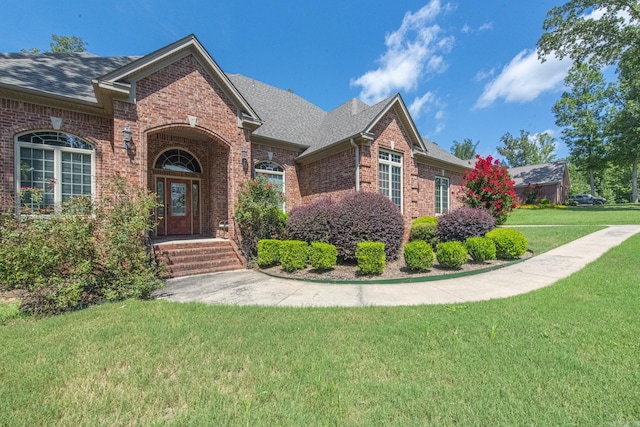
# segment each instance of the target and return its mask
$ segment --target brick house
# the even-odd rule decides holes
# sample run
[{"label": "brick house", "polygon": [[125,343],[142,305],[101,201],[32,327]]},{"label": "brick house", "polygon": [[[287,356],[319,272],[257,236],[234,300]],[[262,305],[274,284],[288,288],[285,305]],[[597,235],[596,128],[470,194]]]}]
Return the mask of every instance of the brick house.
[{"label": "brick house", "polygon": [[548,199],[551,204],[562,204],[567,200],[569,190],[571,185],[568,168],[565,161],[557,161],[557,162],[517,167],[509,169],[509,173],[514,181],[514,188],[516,192],[518,204],[526,204],[527,202],[538,203],[544,198]]},{"label": "brick house", "polygon": [[45,192],[44,203],[52,207],[74,195],[99,195],[104,181],[117,171],[131,182],[158,193],[165,206],[155,236],[185,236],[234,237],[232,218],[241,183],[261,173],[282,187],[286,197],[285,211],[324,196],[336,197],[355,191],[383,192],[402,210],[406,225],[419,216],[440,214],[459,205],[453,195],[470,165],[421,137],[399,93],[371,106],[353,98],[329,113],[292,93],[238,74],[225,74],[194,35],[190,35],[143,57],[99,57],[86,53],[62,54],[0,54],[0,202],[21,208],[17,195],[21,187],[39,187]]}]

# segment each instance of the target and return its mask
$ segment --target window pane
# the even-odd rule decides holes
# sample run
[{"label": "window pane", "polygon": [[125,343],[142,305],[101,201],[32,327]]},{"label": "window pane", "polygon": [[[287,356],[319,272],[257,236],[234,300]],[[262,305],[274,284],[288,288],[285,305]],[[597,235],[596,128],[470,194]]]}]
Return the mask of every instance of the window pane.
[{"label": "window pane", "polygon": [[186,216],[186,201],[187,185],[183,183],[171,183],[171,212],[172,216]]}]

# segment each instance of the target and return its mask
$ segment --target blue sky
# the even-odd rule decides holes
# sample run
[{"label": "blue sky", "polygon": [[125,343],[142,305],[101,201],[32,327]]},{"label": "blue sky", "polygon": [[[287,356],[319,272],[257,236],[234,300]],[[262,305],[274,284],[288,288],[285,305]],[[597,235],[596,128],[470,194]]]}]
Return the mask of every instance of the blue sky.
[{"label": "blue sky", "polygon": [[469,138],[480,142],[479,154],[495,156],[502,136],[506,131],[518,136],[521,128],[534,134],[547,131],[558,139],[557,157],[568,155],[550,109],[563,92],[563,81],[570,63],[552,59],[543,64],[537,60],[535,45],[542,32],[542,23],[548,10],[564,1],[463,0],[349,1],[258,1],[230,2],[183,0],[76,1],[20,0],[3,5],[0,32],[0,52],[16,52],[23,48],[48,49],[51,34],[79,36],[88,43],[87,51],[102,56],[145,55],[193,32],[224,71],[242,74],[283,89],[291,89],[300,96],[326,110],[331,110],[355,96],[370,104],[400,91],[421,134],[449,151],[454,140]]}]

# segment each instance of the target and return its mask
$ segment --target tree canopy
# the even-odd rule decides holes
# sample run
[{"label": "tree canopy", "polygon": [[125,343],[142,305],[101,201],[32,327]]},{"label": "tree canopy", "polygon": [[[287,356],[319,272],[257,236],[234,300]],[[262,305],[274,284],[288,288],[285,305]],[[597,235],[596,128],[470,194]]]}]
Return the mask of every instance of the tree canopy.
[{"label": "tree canopy", "polygon": [[[52,33],[49,51],[45,51],[45,53],[64,53],[85,52],[88,43],[81,39],[81,38],[74,35],[70,36],[59,36]],[[40,49],[36,48],[31,48],[27,50],[25,49],[20,50],[24,53],[41,53]]]},{"label": "tree canopy", "polygon": [[508,132],[501,137],[502,146],[497,148],[498,153],[504,157],[510,167],[514,167],[538,164],[551,162],[555,160],[556,139],[546,133],[542,133],[531,135],[529,131],[521,130],[519,137],[515,137]]},{"label": "tree canopy", "polygon": [[457,157],[463,160],[470,160],[475,157],[477,148],[479,144],[479,141],[474,144],[471,138],[465,138],[463,143],[461,143],[456,140],[455,139],[451,148],[451,153]]}]

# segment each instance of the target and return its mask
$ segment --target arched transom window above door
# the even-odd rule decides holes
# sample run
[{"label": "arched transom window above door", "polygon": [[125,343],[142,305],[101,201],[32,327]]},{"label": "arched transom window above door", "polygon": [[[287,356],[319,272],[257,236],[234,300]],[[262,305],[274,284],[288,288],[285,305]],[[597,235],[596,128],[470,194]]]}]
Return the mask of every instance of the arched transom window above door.
[{"label": "arched transom window above door", "polygon": [[180,149],[170,149],[163,152],[158,158],[154,167],[157,169],[161,169],[169,171],[182,172],[201,173],[202,171],[200,164],[194,156],[188,152]]}]

